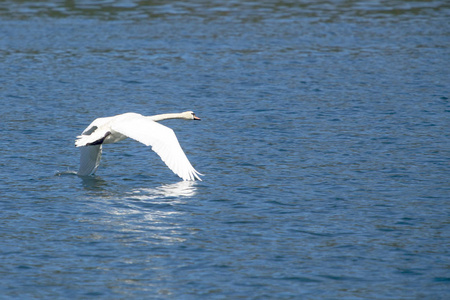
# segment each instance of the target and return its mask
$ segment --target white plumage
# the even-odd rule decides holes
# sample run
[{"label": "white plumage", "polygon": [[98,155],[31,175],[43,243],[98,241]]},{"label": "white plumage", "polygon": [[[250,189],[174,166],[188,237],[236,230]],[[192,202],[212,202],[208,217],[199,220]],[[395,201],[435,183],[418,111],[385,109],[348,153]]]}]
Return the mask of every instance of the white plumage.
[{"label": "white plumage", "polygon": [[161,158],[166,165],[176,174],[184,180],[201,180],[200,173],[193,168],[181,147],[173,130],[156,122],[162,120],[173,119],[200,120],[192,111],[174,114],[166,114],[151,116],[145,116],[135,113],[127,113],[111,117],[99,118],[92,122],[75,141],[75,145],[81,148],[80,165],[77,175],[84,176],[94,174],[98,167],[100,162],[102,148],[102,144],[106,144],[118,142],[128,137],[151,147]]}]

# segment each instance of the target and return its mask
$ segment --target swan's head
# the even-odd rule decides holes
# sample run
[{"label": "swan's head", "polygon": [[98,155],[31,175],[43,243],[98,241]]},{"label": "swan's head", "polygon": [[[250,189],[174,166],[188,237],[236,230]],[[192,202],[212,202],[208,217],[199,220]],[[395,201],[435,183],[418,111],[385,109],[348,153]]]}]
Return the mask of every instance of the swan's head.
[{"label": "swan's head", "polygon": [[190,120],[202,120],[198,117],[197,117],[193,111],[187,111],[182,113],[181,112],[181,116],[183,119]]}]

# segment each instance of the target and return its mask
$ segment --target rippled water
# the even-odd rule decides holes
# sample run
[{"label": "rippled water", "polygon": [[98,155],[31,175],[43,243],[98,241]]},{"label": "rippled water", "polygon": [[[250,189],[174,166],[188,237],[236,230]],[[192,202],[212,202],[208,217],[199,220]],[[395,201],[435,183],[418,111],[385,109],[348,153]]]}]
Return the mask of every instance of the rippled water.
[{"label": "rippled water", "polygon": [[[450,295],[449,225],[450,221],[449,56],[449,27],[450,7],[446,1],[112,1],[7,1],[0,2],[0,128],[3,133],[0,137],[0,293],[2,299],[33,298],[174,299],[447,299]],[[163,123],[176,131],[181,144],[195,168],[205,174],[203,182],[180,182],[148,148],[130,140],[106,146],[97,176],[83,179],[67,173],[77,169],[78,153],[73,140],[94,118],[132,111],[149,115],[194,109],[202,122],[167,121]]]}]

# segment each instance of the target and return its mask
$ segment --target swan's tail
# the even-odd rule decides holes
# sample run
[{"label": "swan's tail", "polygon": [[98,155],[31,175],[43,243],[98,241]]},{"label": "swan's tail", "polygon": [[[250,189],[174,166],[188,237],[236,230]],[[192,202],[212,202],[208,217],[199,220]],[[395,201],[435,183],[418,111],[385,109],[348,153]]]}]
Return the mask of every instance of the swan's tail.
[{"label": "swan's tail", "polygon": [[98,134],[95,132],[90,135],[78,135],[75,141],[75,145],[76,147],[89,146],[100,145],[104,142],[105,138],[111,134],[110,130],[103,135]]},{"label": "swan's tail", "polygon": [[79,137],[78,135],[75,141],[75,146],[77,147],[86,146],[87,142],[86,143],[86,139],[88,136],[79,135]]}]

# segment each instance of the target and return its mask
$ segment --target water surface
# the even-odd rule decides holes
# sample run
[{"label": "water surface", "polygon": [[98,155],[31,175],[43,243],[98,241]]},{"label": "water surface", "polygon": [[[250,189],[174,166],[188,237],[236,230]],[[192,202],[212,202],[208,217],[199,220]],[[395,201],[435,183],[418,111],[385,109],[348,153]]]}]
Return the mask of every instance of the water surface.
[{"label": "water surface", "polygon": [[[449,223],[450,162],[449,115],[449,5],[444,1],[172,1],[60,1],[44,2],[7,0],[0,3],[0,97],[1,141],[0,154],[0,293],[3,298],[194,299],[445,299],[450,296]],[[194,110],[202,122],[164,121],[176,132],[182,146],[195,168],[205,174],[203,182],[180,182],[149,148],[130,140],[105,147],[101,165],[95,177],[83,179],[69,173],[77,169],[78,153],[73,140],[93,119],[128,112],[148,114]]]}]

